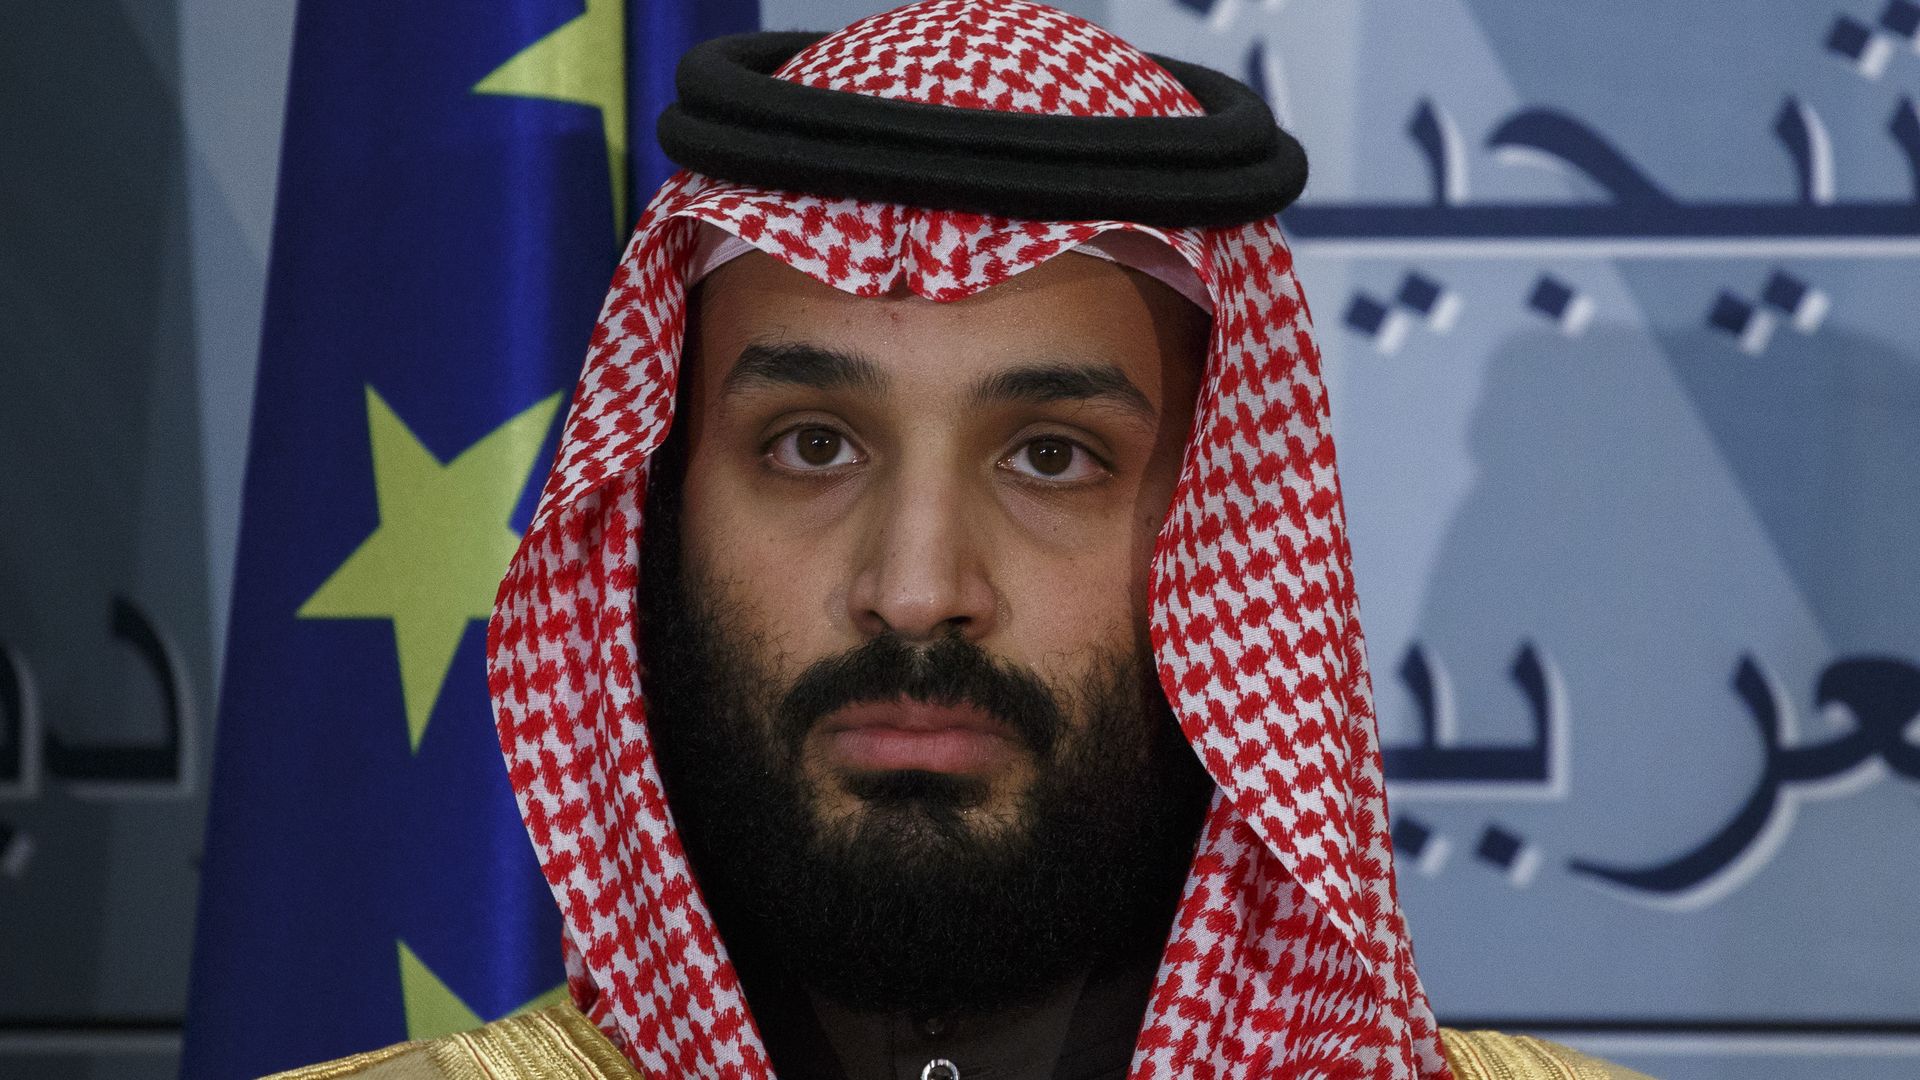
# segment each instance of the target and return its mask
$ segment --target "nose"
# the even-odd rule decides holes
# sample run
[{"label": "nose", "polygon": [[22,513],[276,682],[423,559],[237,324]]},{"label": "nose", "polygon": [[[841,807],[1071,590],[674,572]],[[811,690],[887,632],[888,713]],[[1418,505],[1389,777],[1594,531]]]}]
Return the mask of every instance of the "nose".
[{"label": "nose", "polygon": [[974,642],[992,632],[1000,602],[988,571],[981,515],[970,512],[964,486],[925,472],[901,476],[883,492],[874,492],[869,529],[848,595],[849,612],[857,631],[870,638],[889,631],[909,640],[930,642],[956,632]]}]

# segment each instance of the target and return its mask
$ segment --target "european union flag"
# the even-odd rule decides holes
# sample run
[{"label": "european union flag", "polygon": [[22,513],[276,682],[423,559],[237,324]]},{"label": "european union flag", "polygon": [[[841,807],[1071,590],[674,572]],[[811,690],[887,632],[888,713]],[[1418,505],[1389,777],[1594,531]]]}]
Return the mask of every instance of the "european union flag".
[{"label": "european union flag", "polygon": [[486,696],[483,628],[500,574],[531,514],[564,406],[640,190],[649,191],[666,173],[650,134],[680,52],[699,39],[755,25],[754,0],[331,0],[299,6],[272,258],[220,718],[183,1074],[191,1078],[246,1077],[488,1021],[563,992],[558,917],[510,795]]}]

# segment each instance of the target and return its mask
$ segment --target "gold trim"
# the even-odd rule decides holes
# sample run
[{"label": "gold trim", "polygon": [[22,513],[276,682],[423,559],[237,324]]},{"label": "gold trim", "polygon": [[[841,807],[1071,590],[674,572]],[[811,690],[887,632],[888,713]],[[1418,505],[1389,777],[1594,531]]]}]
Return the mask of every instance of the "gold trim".
[{"label": "gold trim", "polygon": [[533,1013],[541,1022],[552,1026],[566,1042],[570,1049],[584,1056],[590,1067],[599,1071],[599,1075],[610,1080],[646,1080],[645,1075],[629,1062],[592,1022],[568,1002]]},{"label": "gold trim", "polygon": [[507,1018],[474,1030],[426,1041],[400,1043],[385,1048],[273,1075],[262,1080],[344,1080],[355,1077],[382,1080],[646,1080],[586,1017],[565,1003]]},{"label": "gold trim", "polygon": [[571,1004],[562,1004],[510,1018],[435,1042],[428,1047],[435,1064],[452,1080],[502,1080],[537,1077],[541,1080],[644,1080],[641,1076]]},{"label": "gold trim", "polygon": [[1471,1033],[1442,1028],[1441,1035],[1443,1050],[1456,1080],[1514,1080],[1510,1070],[1488,1058],[1482,1051],[1480,1036],[1488,1033]]},{"label": "gold trim", "polygon": [[337,1080],[353,1076],[423,1048],[427,1045],[419,1042],[403,1042],[379,1049],[331,1061],[273,1074],[261,1080]]},{"label": "gold trim", "polygon": [[1581,1054],[1559,1044],[1529,1036],[1511,1036],[1495,1031],[1466,1032],[1442,1028],[1441,1035],[1443,1049],[1457,1080],[1650,1080],[1641,1074]]},{"label": "gold trim", "polygon": [[1521,1036],[1512,1040],[1516,1049],[1531,1056],[1558,1080],[1582,1080],[1593,1075],[1583,1068],[1566,1062],[1539,1040],[1531,1037]]}]

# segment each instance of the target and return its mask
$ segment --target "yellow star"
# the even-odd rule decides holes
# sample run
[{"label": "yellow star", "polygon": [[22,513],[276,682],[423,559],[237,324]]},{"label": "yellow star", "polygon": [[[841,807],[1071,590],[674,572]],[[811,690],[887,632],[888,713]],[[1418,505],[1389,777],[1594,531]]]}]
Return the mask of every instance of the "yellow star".
[{"label": "yellow star", "polygon": [[561,101],[599,108],[608,155],[617,242],[625,237],[627,193],[627,153],[624,0],[585,0],[585,11],[515,55],[474,86],[473,92]]},{"label": "yellow star", "polygon": [[487,618],[500,578],[520,539],[508,521],[522,494],[561,397],[558,392],[517,415],[443,466],[369,385],[366,395],[380,525],[297,611],[301,618],[390,619],[393,625],[411,746],[417,751],[468,620]]},{"label": "yellow star", "polygon": [[[398,944],[400,978],[409,1040],[429,1039],[481,1027],[486,1022],[439,978],[404,942]],[[510,1016],[546,1007],[567,1000],[567,987],[563,983],[513,1010]]]}]

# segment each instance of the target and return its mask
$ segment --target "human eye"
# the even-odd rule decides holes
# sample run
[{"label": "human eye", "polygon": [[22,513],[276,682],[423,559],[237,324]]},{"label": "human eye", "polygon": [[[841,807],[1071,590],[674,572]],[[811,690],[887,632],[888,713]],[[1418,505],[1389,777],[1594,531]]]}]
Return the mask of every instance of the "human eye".
[{"label": "human eye", "polygon": [[843,434],[834,428],[819,424],[803,424],[790,429],[775,437],[765,450],[766,459],[778,467],[797,472],[818,472],[858,463],[862,458],[854,444]]},{"label": "human eye", "polygon": [[1069,484],[1095,480],[1108,474],[1108,468],[1086,447],[1070,439],[1055,435],[1045,435],[1025,441],[997,464],[1025,478],[1059,484]]}]

